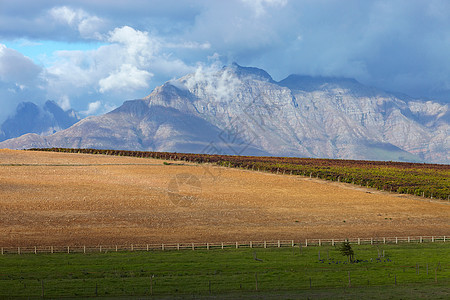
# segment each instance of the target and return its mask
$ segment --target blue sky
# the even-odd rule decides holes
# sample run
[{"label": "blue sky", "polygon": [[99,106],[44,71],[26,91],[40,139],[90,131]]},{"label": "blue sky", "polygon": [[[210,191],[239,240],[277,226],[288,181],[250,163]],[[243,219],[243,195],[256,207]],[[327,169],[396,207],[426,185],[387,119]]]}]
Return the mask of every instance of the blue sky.
[{"label": "blue sky", "polygon": [[234,61],[242,65],[264,68],[278,81],[291,74],[352,77],[366,84],[419,97],[438,99],[448,103],[450,98],[450,0],[391,0],[387,1],[325,0],[147,0],[95,0],[62,1],[54,0],[0,0],[0,123],[12,112],[20,101],[41,103],[49,99],[56,101],[65,109],[73,108],[85,115],[102,113],[120,105],[124,100],[140,98],[147,95],[158,85],[196,70],[200,66],[215,64],[225,65]]},{"label": "blue sky", "polygon": [[16,39],[8,41],[4,41],[3,44],[7,47],[15,50],[19,52],[25,56],[33,60],[35,64],[45,67],[50,67],[53,63],[52,58],[54,58],[54,53],[58,51],[84,51],[93,50],[105,44],[100,42],[95,43],[93,42],[88,43],[80,41],[81,42],[71,42],[47,40],[30,40],[21,38],[23,39]]}]

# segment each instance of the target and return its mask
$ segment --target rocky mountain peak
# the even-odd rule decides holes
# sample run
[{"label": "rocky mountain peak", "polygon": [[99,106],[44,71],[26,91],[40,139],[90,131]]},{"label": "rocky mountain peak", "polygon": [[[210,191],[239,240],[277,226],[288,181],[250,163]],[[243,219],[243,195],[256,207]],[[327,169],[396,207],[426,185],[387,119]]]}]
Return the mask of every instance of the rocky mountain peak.
[{"label": "rocky mountain peak", "polygon": [[224,68],[229,70],[239,78],[242,79],[246,79],[250,78],[254,80],[257,80],[270,82],[274,82],[274,81],[270,75],[264,70],[254,67],[245,67],[241,66],[235,62],[234,62],[229,66]]}]

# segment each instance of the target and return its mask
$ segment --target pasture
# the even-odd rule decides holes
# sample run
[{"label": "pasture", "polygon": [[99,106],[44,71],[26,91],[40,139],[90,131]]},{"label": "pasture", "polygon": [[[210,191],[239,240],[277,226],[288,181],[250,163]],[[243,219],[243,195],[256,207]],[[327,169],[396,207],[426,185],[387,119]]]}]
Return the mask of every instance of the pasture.
[{"label": "pasture", "polygon": [[133,297],[140,298],[223,298],[227,299],[240,298],[289,299],[295,298],[374,299],[398,298],[407,299],[448,299],[450,292],[450,243],[440,243],[369,245],[352,245],[357,262],[351,263],[339,252],[339,246],[269,248],[265,249],[246,248],[232,249],[131,252],[120,252],[77,254],[7,254],[0,256],[0,297],[51,298],[71,297],[75,298],[98,297],[123,299]]}]

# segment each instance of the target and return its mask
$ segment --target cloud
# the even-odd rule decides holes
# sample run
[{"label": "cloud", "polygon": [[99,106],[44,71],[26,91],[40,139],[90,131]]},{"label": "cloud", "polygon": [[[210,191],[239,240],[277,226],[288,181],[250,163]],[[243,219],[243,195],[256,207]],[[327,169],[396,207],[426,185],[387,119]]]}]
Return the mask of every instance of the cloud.
[{"label": "cloud", "polygon": [[61,7],[56,7],[51,9],[50,11],[50,15],[52,15],[54,19],[55,19],[73,26],[76,21],[78,23],[80,19],[82,19],[87,15],[84,11],[80,10],[76,11],[69,8],[65,6]]},{"label": "cloud", "polygon": [[191,42],[173,43],[165,43],[164,46],[166,48],[172,48],[191,49],[201,49],[206,50],[211,48],[211,44],[208,42],[201,43],[195,42],[189,41]]},{"label": "cloud", "polygon": [[71,107],[70,100],[68,96],[66,95],[61,95],[57,100],[58,105],[64,110],[69,110]]},{"label": "cloud", "polygon": [[111,74],[107,77],[102,79],[99,81],[100,91],[102,93],[113,90],[130,90],[132,91],[138,89],[148,88],[148,82],[153,75],[145,70],[140,70],[135,66],[129,64],[125,64],[120,67],[120,69]]},{"label": "cloud", "polygon": [[42,87],[44,83],[41,77],[43,71],[41,67],[34,64],[32,60],[26,57],[13,49],[8,48],[4,45],[0,44],[0,122],[4,121],[9,114],[14,111],[18,103],[22,101],[27,101],[42,102],[46,99],[42,99],[44,94]]},{"label": "cloud", "polygon": [[[150,93],[150,84],[154,76],[153,71],[163,76],[183,75],[192,69],[182,61],[165,53],[162,45],[167,43],[160,38],[152,36],[149,32],[137,30],[128,26],[115,28],[101,37],[104,44],[95,49],[86,51],[55,51],[53,64],[45,69],[45,76],[48,82],[47,86],[48,98],[60,101],[66,97],[70,97],[70,102],[76,109],[81,110],[91,103],[93,98],[102,99],[102,104],[113,107],[121,104],[124,100],[129,99],[141,98]],[[70,15],[64,17],[69,23],[74,17]]]},{"label": "cloud", "polygon": [[270,7],[270,6],[274,7],[279,6],[277,7],[282,7],[286,5],[288,1],[286,0],[242,0],[242,2],[249,6],[253,9],[256,16],[259,17],[263,16],[263,15],[267,14],[266,7]]},{"label": "cloud", "polygon": [[150,61],[160,49],[160,42],[157,38],[153,38],[149,36],[148,32],[143,32],[132,28],[128,26],[123,26],[125,27],[117,28],[110,32],[107,41],[112,43],[116,43],[123,46],[124,51],[122,53],[122,60],[127,61],[136,65],[144,66],[148,66]]},{"label": "cloud", "polygon": [[101,102],[100,101],[96,101],[88,104],[88,109],[85,111],[80,112],[84,115],[91,115],[95,113],[99,110],[101,106]]},{"label": "cloud", "polygon": [[104,105],[118,106],[123,100],[144,97],[157,85],[192,72],[198,73],[199,64],[206,72],[211,62],[207,58],[217,54],[220,58],[219,66],[235,61],[242,65],[261,67],[269,72],[278,81],[292,73],[354,77],[364,83],[417,96],[439,95],[443,99],[450,99],[450,55],[449,20],[450,2],[443,0],[344,1],[324,0],[240,0],[218,1],[190,0],[110,1],[74,0],[62,1],[52,0],[33,1],[19,0],[3,0],[0,5],[0,39],[5,41],[22,39],[27,42],[45,44],[48,40],[66,43],[102,44],[82,51],[59,51],[47,54],[46,67],[38,65],[16,51],[3,47],[0,59],[0,106],[9,107],[4,103],[39,98],[56,100],[81,111],[87,111],[90,103],[100,102]]},{"label": "cloud", "polygon": [[18,85],[28,85],[35,81],[42,70],[39,66],[35,65],[32,60],[26,57],[20,53],[12,49],[7,48],[4,44],[0,44],[0,80],[6,82],[14,83]]},{"label": "cloud", "polygon": [[[216,61],[210,65],[199,64],[196,70],[188,77],[180,82],[188,89],[192,91],[196,89],[197,85],[201,84],[209,95],[212,95],[215,101],[225,101],[236,94],[237,88],[241,83],[239,79],[227,69],[223,69],[220,64],[220,61]],[[173,84],[172,80],[172,84],[180,88],[178,83]]]},{"label": "cloud", "polygon": [[55,7],[50,10],[49,13],[56,21],[62,24],[68,25],[73,28],[77,30],[82,38],[93,39],[101,39],[101,31],[105,25],[105,21],[100,18],[96,16],[93,16],[81,9],[73,9],[66,6],[60,7]]}]

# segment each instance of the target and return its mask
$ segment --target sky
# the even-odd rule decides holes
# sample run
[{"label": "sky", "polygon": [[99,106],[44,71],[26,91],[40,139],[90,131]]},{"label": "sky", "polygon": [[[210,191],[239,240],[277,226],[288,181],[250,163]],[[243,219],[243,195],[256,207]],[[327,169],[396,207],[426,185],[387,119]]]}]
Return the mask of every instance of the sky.
[{"label": "sky", "polygon": [[356,0],[126,0],[71,0],[0,0],[0,123],[15,110],[18,102],[29,101],[39,104],[52,99],[65,109],[74,108],[83,116],[103,113],[121,105],[126,100],[145,97],[157,86],[206,66],[225,65],[235,62],[241,65],[263,68],[276,80],[281,80],[291,74],[322,76],[352,77],[365,84],[422,98],[450,103],[450,0],[390,0],[386,1]]}]

